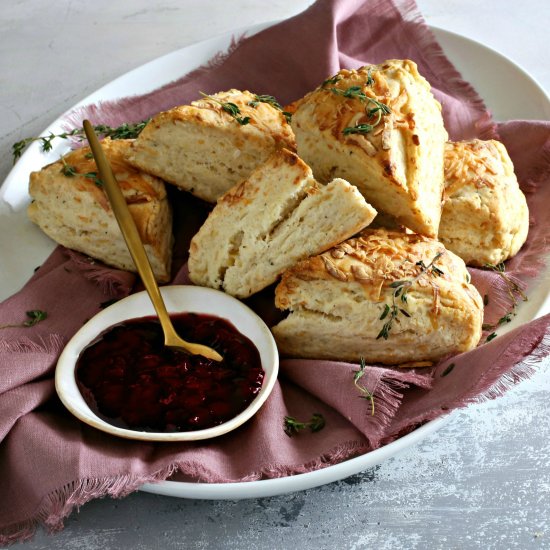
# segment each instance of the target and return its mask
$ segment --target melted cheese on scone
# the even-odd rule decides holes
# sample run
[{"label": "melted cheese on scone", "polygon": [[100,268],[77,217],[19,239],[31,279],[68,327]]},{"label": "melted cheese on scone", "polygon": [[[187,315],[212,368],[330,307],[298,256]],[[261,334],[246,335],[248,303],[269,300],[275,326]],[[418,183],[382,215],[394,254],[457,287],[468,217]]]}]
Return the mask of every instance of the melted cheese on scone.
[{"label": "melted cheese on scone", "polygon": [[290,311],[290,315],[272,329],[280,351],[286,356],[357,361],[362,357],[369,363],[400,364],[423,361],[436,361],[448,354],[467,351],[475,347],[481,336],[483,313],[483,302],[476,288],[469,283],[469,276],[463,261],[435,240],[414,234],[378,229],[366,229],[356,238],[350,239],[322,254],[299,263],[285,272],[276,290],[276,306]]},{"label": "melted cheese on scone", "polygon": [[446,247],[461,257],[468,265],[481,266],[488,264],[495,265],[515,255],[526,241],[529,225],[529,214],[526,199],[519,187],[512,162],[504,145],[497,141],[472,140],[468,141],[447,143],[445,153],[445,164],[446,198],[443,209],[439,237]]}]

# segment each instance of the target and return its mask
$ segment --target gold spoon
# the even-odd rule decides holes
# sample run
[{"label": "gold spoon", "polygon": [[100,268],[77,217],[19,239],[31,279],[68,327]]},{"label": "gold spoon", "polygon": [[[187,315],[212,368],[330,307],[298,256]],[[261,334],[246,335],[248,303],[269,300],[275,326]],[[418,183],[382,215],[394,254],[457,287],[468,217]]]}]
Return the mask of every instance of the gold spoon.
[{"label": "gold spoon", "polygon": [[174,328],[157,284],[149,261],[135,223],[131,215],[125,200],[100,143],[91,124],[88,120],[84,120],[83,125],[98,171],[116,218],[141,279],[157,313],[165,338],[165,346],[176,349],[181,349],[193,355],[200,355],[215,361],[222,361],[222,356],[210,347],[200,344],[187,342],[178,336]]}]

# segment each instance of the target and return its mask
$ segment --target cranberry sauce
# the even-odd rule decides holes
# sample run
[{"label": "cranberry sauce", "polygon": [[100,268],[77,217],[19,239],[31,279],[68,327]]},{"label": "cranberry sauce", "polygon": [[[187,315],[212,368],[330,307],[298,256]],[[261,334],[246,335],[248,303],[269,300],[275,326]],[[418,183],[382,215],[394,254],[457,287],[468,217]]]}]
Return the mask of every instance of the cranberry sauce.
[{"label": "cranberry sauce", "polygon": [[220,363],[202,357],[164,347],[161,325],[154,316],[130,320],[110,328],[82,352],[77,362],[76,375],[77,384],[86,402],[99,417],[116,426],[144,431],[169,432],[198,430],[216,426],[234,417],[245,409],[261,389],[264,375],[258,350],[250,340],[239,332],[231,323],[214,316],[185,313],[171,316],[178,335],[189,341],[204,344],[215,349],[224,357]]}]

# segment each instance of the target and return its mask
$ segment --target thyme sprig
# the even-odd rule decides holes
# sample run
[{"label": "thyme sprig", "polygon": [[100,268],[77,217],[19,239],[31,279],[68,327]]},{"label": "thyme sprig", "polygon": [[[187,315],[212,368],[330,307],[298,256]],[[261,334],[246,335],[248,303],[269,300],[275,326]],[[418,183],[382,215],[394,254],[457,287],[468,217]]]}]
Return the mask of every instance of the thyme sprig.
[{"label": "thyme sprig", "polygon": [[368,97],[363,91],[361,86],[352,86],[345,89],[345,90],[333,87],[329,88],[332,93],[348,98],[353,99],[357,99],[363,102],[367,101]]},{"label": "thyme sprig", "polygon": [[[516,309],[520,300],[523,301],[528,301],[528,298],[517,283],[512,280],[505,272],[505,265],[503,261],[498,264],[492,264],[488,263],[484,266],[492,270],[505,282],[507,291],[512,303],[511,309],[494,324],[486,323],[482,325],[482,330],[489,330],[493,331],[497,328],[512,321],[513,317],[517,314]],[[485,341],[489,342],[497,336],[496,332],[492,332]],[[486,304],[484,299],[484,306]]]},{"label": "thyme sprig", "polygon": [[103,186],[103,182],[95,171],[89,172],[83,174],[79,173],[73,165],[69,165],[66,160],[64,156],[61,156],[61,160],[62,164],[61,173],[67,177],[74,177],[78,175],[81,175],[86,178],[91,179],[96,186],[101,187]]},{"label": "thyme sprig", "polygon": [[354,385],[357,387],[361,394],[360,397],[364,399],[369,400],[371,404],[371,416],[375,416],[375,409],[374,394],[368,390],[365,386],[359,384],[359,380],[366,374],[366,365],[364,357],[360,357],[360,367],[358,371],[354,371]]},{"label": "thyme sprig", "polygon": [[248,105],[255,108],[259,103],[265,103],[270,105],[276,109],[282,112],[286,119],[287,123],[291,123],[292,113],[285,111],[281,105],[274,96],[268,95],[255,95],[253,101],[248,102]]},{"label": "thyme sprig", "polygon": [[314,413],[309,421],[305,422],[298,421],[296,418],[289,416],[284,416],[283,428],[285,433],[288,437],[292,437],[294,435],[307,428],[309,428],[312,433],[322,430],[326,424],[325,420],[322,414],[318,413]]},{"label": "thyme sprig", "polygon": [[67,177],[73,177],[77,175],[78,173],[75,167],[67,163],[64,155],[62,155],[60,161],[61,159],[62,165],[61,173]]},{"label": "thyme sprig", "polygon": [[240,109],[235,103],[229,102],[223,102],[201,91],[199,93],[205,98],[210,100],[220,105],[223,111],[224,111],[234,118],[240,125],[247,125],[250,121],[250,117],[247,116],[243,117],[239,116],[242,114]]},{"label": "thyme sprig", "polygon": [[11,324],[0,326],[0,329],[11,328],[17,328],[21,327],[28,328],[33,326],[46,319],[47,317],[47,312],[38,309],[36,310],[30,310],[26,312],[28,319],[22,323],[18,324]]},{"label": "thyme sprig", "polygon": [[[356,99],[367,103],[366,113],[369,118],[374,119],[369,123],[365,123],[343,128],[343,135],[358,134],[365,134],[371,132],[381,121],[383,116],[391,114],[391,110],[389,106],[372,97],[366,95],[360,86],[351,86],[344,90],[335,87],[329,88],[332,93],[348,98]],[[372,85],[374,81],[369,73],[367,85]]]},{"label": "thyme sprig", "polygon": [[333,85],[337,83],[337,82],[341,80],[341,76],[337,74],[333,76],[328,78],[322,82],[321,87],[324,88],[329,85]]},{"label": "thyme sprig", "polygon": [[411,315],[405,308],[409,291],[414,284],[426,274],[431,274],[437,276],[441,276],[445,273],[434,264],[442,256],[444,252],[440,250],[434,257],[428,265],[425,265],[422,259],[415,264],[420,267],[419,273],[413,278],[392,282],[389,286],[393,288],[392,299],[392,305],[385,304],[379,320],[386,320],[376,339],[383,338],[387,340],[392,329],[394,321],[399,322],[398,317],[400,313],[406,317],[411,317]]},{"label": "thyme sprig", "polygon": [[[28,145],[36,141],[40,142],[42,152],[48,152],[52,150],[53,146],[53,142],[56,138],[63,139],[67,139],[74,137],[83,142],[85,135],[83,128],[75,128],[72,130],[55,134],[51,132],[47,135],[43,136],[25,138],[13,144],[12,151],[14,164],[19,159]],[[112,139],[133,139],[137,137],[145,127],[150,120],[148,119],[135,124],[131,124],[125,123],[117,127],[113,127],[103,124],[95,125],[94,129],[97,134],[103,138],[108,137]]]}]

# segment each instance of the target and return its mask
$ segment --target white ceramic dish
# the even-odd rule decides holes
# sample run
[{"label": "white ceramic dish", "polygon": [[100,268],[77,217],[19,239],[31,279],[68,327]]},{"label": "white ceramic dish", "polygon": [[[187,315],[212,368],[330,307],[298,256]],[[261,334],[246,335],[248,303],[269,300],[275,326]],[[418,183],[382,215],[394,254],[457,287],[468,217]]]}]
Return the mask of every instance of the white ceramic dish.
[{"label": "white ceramic dish", "polygon": [[[449,57],[466,79],[474,84],[497,120],[550,118],[550,99],[536,81],[515,64],[497,52],[474,41],[441,29],[433,28],[436,37]],[[0,262],[0,299],[13,293],[28,279],[37,265],[46,258],[53,248],[54,244],[27,220],[25,212],[29,197],[21,181],[27,181],[29,173],[58,158],[67,148],[60,140],[47,155],[41,153],[37,144],[30,147],[10,173],[0,191],[0,233],[18,235],[13,239],[4,239],[0,244],[0,257],[10,258],[10,262]],[[270,496],[306,489],[339,480],[373,466],[415,444],[436,431],[445,421],[444,417],[427,424],[394,442],[362,456],[316,471],[289,477],[241,483],[213,484],[168,481],[142,486],[144,491],[178,497],[210,499],[238,499]],[[149,91],[153,88],[174,80],[208,60],[211,56],[229,46],[231,35],[227,34],[179,50],[149,63],[122,76],[81,101],[80,105]],[[548,277],[541,277],[530,294],[531,300],[522,306],[517,317],[505,328],[510,329],[550,310]],[[43,132],[57,132],[61,127],[61,120],[57,120]],[[250,34],[261,30],[268,25],[261,25],[248,30]],[[29,253],[23,255],[16,254],[22,247]],[[514,81],[514,86],[502,85]]]},{"label": "white ceramic dish", "polygon": [[222,292],[207,288],[181,285],[161,288],[161,292],[169,313],[199,313],[215,315],[229,321],[243,334],[252,340],[258,349],[265,376],[261,390],[249,406],[237,416],[221,425],[206,429],[189,432],[162,433],[158,432],[144,432],[116,427],[99,418],[89,407],[83,398],[76,383],[75,372],[76,361],[84,348],[106,329],[125,320],[156,315],[151,301],[145,291],[134,294],[113,304],[90,319],[71,339],[65,347],[58,361],[55,376],[56,391],[66,408],[77,418],[99,430],[128,439],[169,442],[202,440],[222,435],[238,427],[252,417],[261,407],[271,392],[277,379],[279,363],[278,351],[273,337],[268,327],[252,310],[236,299]]}]

